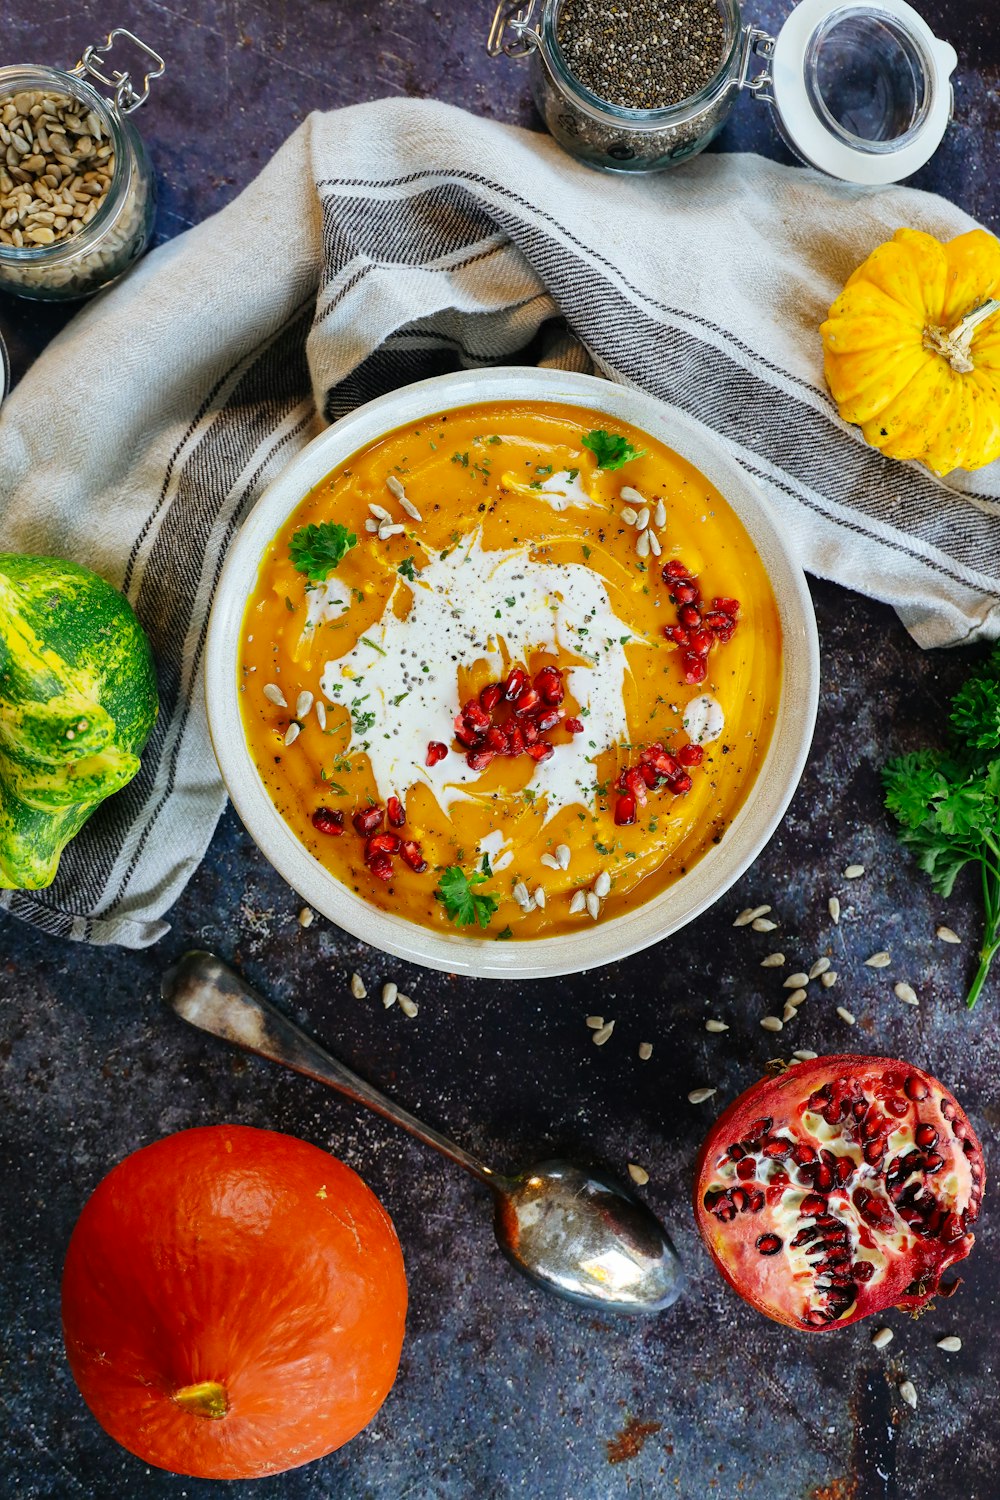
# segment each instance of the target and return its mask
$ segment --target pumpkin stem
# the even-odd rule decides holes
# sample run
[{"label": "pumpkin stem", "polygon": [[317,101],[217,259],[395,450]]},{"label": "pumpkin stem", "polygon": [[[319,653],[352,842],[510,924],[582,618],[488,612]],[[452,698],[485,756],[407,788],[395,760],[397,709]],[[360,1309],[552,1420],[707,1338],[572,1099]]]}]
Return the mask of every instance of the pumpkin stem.
[{"label": "pumpkin stem", "polygon": [[964,374],[971,373],[975,367],[971,355],[971,343],[973,334],[978,325],[1000,310],[1000,300],[988,299],[968,313],[950,330],[935,326],[925,328],[923,343],[925,348],[944,357],[956,373]]},{"label": "pumpkin stem", "polygon": [[221,1419],[227,1415],[229,1408],[228,1392],[222,1384],[212,1381],[208,1381],[184,1386],[172,1394],[172,1399],[184,1409],[200,1416],[212,1419]]}]

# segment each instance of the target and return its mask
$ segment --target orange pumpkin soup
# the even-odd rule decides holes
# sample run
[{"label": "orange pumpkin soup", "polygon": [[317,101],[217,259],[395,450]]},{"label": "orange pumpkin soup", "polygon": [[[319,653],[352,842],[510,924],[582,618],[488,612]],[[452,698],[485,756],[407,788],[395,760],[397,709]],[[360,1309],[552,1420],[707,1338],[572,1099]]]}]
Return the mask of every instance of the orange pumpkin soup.
[{"label": "orange pumpkin soup", "polygon": [[495,940],[572,932],[646,901],[684,873],[721,837],[750,792],[766,753],[780,696],[782,648],[778,611],[763,565],[740,520],[703,475],[665,445],[619,421],[595,431],[595,414],[559,403],[482,403],[393,431],[352,457],[308,494],[266,551],[245,615],[240,663],[242,720],[259,774],[280,813],[310,852],[336,877],[376,905],[421,924]]}]

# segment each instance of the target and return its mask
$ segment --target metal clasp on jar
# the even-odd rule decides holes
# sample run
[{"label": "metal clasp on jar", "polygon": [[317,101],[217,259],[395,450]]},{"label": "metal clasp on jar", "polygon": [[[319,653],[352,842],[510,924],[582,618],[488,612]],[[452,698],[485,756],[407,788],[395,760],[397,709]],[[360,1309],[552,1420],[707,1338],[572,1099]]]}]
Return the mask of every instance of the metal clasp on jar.
[{"label": "metal clasp on jar", "polygon": [[492,58],[502,54],[516,58],[525,57],[540,44],[540,37],[531,25],[536,7],[536,0],[498,0],[487,42],[487,51]]},{"label": "metal clasp on jar", "polygon": [[[70,72],[73,76],[90,77],[114,91],[114,103],[121,114],[128,114],[140,107],[149,97],[151,81],[162,76],[165,70],[164,59],[128,29],[118,27],[112,30],[102,46],[87,45],[79,62]],[[155,65],[143,74],[141,92],[136,88],[128,71],[113,70],[110,76],[103,70],[103,60],[111,51],[119,37],[128,40]]]},{"label": "metal clasp on jar", "polygon": [[[776,39],[764,31],[751,25],[743,28],[743,38],[737,84],[738,89],[745,89],[755,97],[774,105],[773,80],[771,69]],[[763,59],[763,67],[751,78],[751,70],[757,58]]]}]

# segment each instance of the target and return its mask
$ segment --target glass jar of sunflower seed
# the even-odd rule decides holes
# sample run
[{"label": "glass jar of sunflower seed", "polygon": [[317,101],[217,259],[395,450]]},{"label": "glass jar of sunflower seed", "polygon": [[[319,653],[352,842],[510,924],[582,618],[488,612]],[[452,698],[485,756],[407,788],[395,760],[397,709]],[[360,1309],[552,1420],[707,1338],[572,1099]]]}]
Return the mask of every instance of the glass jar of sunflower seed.
[{"label": "glass jar of sunflower seed", "polygon": [[[164,72],[163,60],[130,32],[116,28],[103,46],[87,48],[80,63],[70,71],[34,65],[0,67],[0,288],[20,296],[48,301],[85,297],[120,277],[145,249],[152,230],[155,207],[154,178],[142,140],[127,116],[148,98],[150,80]],[[138,48],[146,70],[139,85],[126,73],[105,63],[105,56],[121,41]],[[97,85],[112,90],[108,98]]]}]

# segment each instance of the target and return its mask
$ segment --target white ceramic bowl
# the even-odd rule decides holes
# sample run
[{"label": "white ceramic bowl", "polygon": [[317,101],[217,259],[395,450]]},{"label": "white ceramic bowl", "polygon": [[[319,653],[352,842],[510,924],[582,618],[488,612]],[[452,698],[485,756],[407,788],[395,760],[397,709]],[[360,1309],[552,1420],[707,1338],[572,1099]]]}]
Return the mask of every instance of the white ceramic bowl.
[{"label": "white ceramic bowl", "polygon": [[[342,419],[306,446],[262,496],[232,545],[216,592],[207,641],[206,682],[210,731],[223,778],[240,817],[265,856],[313,909],[376,948],[435,969],[495,978],[536,978],[580,971],[618,960],[675,932],[719,898],[756,858],[777,826],[799,782],[812,737],[818,695],[819,661],[815,621],[804,576],[756,485],[711,437],[651,396],[597,378],[547,369],[514,367],[456,373],[410,385],[371,402]],[[439,412],[480,402],[535,399],[568,404],[631,423],[678,451],[713,483],[741,519],[762,559],[775,593],[783,631],[784,661],[780,702],[769,751],[751,792],[719,844],[711,848],[685,876],[643,905],[570,934],[504,943],[431,930],[372,906],[333,877],[303,846],[277,812],[256,770],[243,733],[238,700],[238,656],[243,614],[268,543],[311,488],[358,451],[387,432]]]}]

